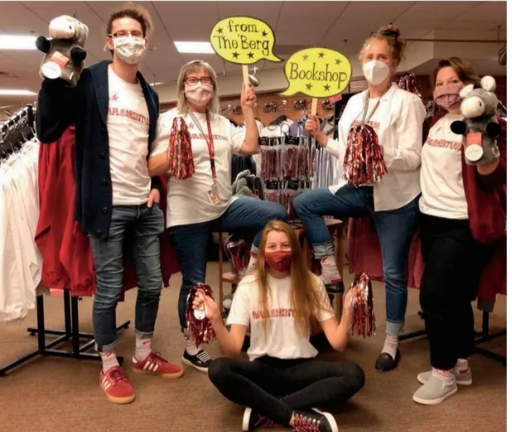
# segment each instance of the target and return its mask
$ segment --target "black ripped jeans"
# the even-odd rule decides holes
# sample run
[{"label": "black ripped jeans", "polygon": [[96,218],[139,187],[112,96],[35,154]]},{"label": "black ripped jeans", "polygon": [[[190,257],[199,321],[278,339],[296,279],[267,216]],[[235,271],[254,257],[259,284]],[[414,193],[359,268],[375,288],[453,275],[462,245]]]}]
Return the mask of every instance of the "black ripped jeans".
[{"label": "black ripped jeans", "polygon": [[270,357],[262,357],[252,361],[242,360],[223,357],[214,360],[207,371],[211,381],[221,394],[234,403],[247,407],[281,425],[288,425],[292,417],[293,411],[322,407],[338,406],[344,403],[361,389],[365,382],[365,375],[362,369],[354,363],[344,361],[326,362],[310,359],[283,360]]}]

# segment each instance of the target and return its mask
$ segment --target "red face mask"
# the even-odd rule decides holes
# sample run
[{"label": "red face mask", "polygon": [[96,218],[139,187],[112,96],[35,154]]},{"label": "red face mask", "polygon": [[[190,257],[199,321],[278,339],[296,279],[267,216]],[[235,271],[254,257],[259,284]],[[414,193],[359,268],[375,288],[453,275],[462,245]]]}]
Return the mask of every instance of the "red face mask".
[{"label": "red face mask", "polygon": [[273,269],[277,271],[282,272],[290,271],[292,262],[292,255],[291,251],[275,251],[271,252],[265,252],[265,260],[268,265]]}]

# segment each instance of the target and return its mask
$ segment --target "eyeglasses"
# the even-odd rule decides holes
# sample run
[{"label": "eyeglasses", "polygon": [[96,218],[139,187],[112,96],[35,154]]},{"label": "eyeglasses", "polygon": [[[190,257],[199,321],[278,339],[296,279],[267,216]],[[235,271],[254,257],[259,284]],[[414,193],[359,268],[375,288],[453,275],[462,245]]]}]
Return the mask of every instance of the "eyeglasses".
[{"label": "eyeglasses", "polygon": [[189,84],[190,85],[195,85],[200,82],[203,84],[212,84],[212,79],[209,77],[195,78],[197,77],[190,77],[185,79],[185,83]]},{"label": "eyeglasses", "polygon": [[119,38],[126,37],[130,35],[135,38],[143,38],[144,36],[142,32],[137,30],[131,31],[121,30],[109,36],[116,38]]}]

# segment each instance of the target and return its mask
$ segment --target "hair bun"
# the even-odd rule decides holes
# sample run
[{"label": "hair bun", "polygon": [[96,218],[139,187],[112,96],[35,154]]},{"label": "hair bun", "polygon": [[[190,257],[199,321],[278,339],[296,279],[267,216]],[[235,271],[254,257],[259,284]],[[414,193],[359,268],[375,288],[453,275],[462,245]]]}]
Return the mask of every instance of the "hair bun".
[{"label": "hair bun", "polygon": [[381,27],[378,33],[382,35],[383,36],[391,37],[397,39],[400,37],[400,32],[399,28],[393,25],[387,25],[382,27]]}]

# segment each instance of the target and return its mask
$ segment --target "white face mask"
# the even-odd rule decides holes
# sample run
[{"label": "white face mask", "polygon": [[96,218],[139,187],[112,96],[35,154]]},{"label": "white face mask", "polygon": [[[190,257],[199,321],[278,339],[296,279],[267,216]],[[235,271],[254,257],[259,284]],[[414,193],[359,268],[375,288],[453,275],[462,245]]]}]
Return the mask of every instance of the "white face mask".
[{"label": "white face mask", "polygon": [[113,38],[114,51],[119,58],[124,62],[128,64],[134,64],[139,63],[144,57],[146,53],[145,42],[144,38],[136,38],[130,35],[128,36]]},{"label": "white face mask", "polygon": [[383,82],[389,77],[390,73],[390,69],[388,65],[380,61],[376,60],[373,60],[363,64],[363,72],[366,79],[370,84],[375,85],[381,84]]},{"label": "white face mask", "polygon": [[196,106],[204,106],[209,103],[213,96],[213,84],[205,84],[198,82],[197,84],[191,85],[185,84],[185,92],[186,98]]}]

